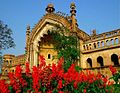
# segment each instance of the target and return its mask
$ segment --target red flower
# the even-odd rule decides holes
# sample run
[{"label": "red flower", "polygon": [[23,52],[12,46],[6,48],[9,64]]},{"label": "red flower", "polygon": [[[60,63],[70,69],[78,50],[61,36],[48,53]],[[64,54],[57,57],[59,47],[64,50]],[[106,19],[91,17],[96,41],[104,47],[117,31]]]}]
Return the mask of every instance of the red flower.
[{"label": "red flower", "polygon": [[99,81],[102,77],[102,74],[99,72],[98,71],[97,78]]},{"label": "red flower", "polygon": [[5,80],[0,80],[0,93],[10,93],[10,91],[8,89],[8,84],[5,83]]},{"label": "red flower", "polygon": [[86,89],[84,89],[83,93],[86,93]]},{"label": "red flower", "polygon": [[74,83],[74,88],[77,88],[78,82],[76,80]]},{"label": "red flower", "polygon": [[29,76],[30,74],[29,64],[30,63],[26,62],[26,69],[25,73],[26,71],[26,76]]},{"label": "red flower", "polygon": [[58,62],[57,68],[60,69],[61,69],[64,61],[64,59],[65,58],[61,57]]},{"label": "red flower", "polygon": [[58,73],[58,77],[61,78],[63,77],[64,71],[62,68],[61,69]]},{"label": "red flower", "polygon": [[107,77],[104,77],[102,78],[103,82],[103,85],[105,88],[108,80]]},{"label": "red flower", "polygon": [[62,80],[59,80],[58,85],[58,89],[62,88],[63,87]]},{"label": "red flower", "polygon": [[14,73],[9,72],[8,75],[9,79],[13,79],[14,77]]},{"label": "red flower", "polygon": [[45,59],[43,55],[40,55],[39,58],[40,63],[39,67],[40,69],[46,65]]},{"label": "red flower", "polygon": [[27,82],[22,78],[20,78],[19,81],[22,87],[23,87],[27,86]]},{"label": "red flower", "polygon": [[35,92],[38,92],[39,88],[40,88],[39,83],[39,69],[37,67],[33,66],[32,79],[33,77],[33,90],[34,88]]},{"label": "red flower", "polygon": [[52,93],[52,91],[48,91],[47,93]]},{"label": "red flower", "polygon": [[22,67],[21,69],[20,65],[17,65],[15,73],[15,75],[17,78],[21,78],[22,74]]},{"label": "red flower", "polygon": [[59,91],[59,93],[65,93],[63,91]]},{"label": "red flower", "polygon": [[114,67],[110,65],[109,68],[113,75],[116,74],[117,71],[115,67],[114,69]]},{"label": "red flower", "polygon": [[114,84],[114,81],[108,81],[108,86],[110,86]]}]

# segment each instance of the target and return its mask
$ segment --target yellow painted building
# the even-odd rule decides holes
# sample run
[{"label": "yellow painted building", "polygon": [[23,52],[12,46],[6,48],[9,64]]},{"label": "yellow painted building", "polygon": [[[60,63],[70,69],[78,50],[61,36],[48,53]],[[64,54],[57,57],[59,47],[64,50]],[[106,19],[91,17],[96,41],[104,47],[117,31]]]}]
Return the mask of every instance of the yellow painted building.
[{"label": "yellow painted building", "polygon": [[[79,44],[80,56],[78,63],[78,64],[81,68],[88,69],[94,69],[95,72],[100,72],[104,74],[105,75],[109,74],[110,76],[109,65],[113,65],[114,66],[119,70],[120,70],[120,29],[118,29],[111,31],[99,34],[96,34],[96,30],[93,30],[93,31],[92,35],[87,34],[87,33],[79,28],[78,27],[77,23],[76,14],[75,4],[71,2],[70,9],[71,7],[70,11],[71,15],[67,15],[61,12],[55,12],[55,9],[53,5],[51,4],[48,5],[46,9],[46,13],[39,21],[32,30],[31,28],[30,30],[30,26],[27,26],[26,35],[26,55],[23,56],[24,62],[19,60],[18,64],[23,62],[24,65],[25,60],[29,62],[30,62],[30,67],[39,65],[38,60],[39,55],[43,55],[45,57],[47,65],[48,63],[55,62],[56,64],[56,59],[53,60],[53,57],[57,55],[57,53],[54,49],[54,45],[52,44],[48,44],[49,40],[49,38],[48,31],[52,31],[51,30],[56,28],[55,25],[57,24],[61,26],[63,26],[69,29],[71,29],[69,33],[75,33],[79,40]],[[18,58],[13,55],[4,55],[4,57],[9,60],[8,61],[9,64],[13,64],[12,63],[9,59],[16,59]],[[2,69],[2,74],[8,72],[8,69],[7,72],[4,65]],[[10,66],[9,71],[13,71],[12,66],[11,68]],[[6,58],[8,56],[10,56],[10,58]],[[6,62],[4,59],[4,63]],[[14,67],[16,66],[15,64]]]}]

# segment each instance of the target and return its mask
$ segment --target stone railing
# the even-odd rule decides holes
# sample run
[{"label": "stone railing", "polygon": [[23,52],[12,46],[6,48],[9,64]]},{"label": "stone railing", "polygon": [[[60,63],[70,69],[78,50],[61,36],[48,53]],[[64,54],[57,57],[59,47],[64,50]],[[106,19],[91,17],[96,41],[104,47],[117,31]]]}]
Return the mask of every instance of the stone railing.
[{"label": "stone railing", "polygon": [[107,32],[105,33],[94,36],[93,36],[88,40],[84,42],[83,47],[83,51],[90,51],[103,49],[111,47],[115,47],[118,46],[116,47],[120,46],[120,30],[116,30],[116,31]]},{"label": "stone railing", "polygon": [[106,32],[101,34],[95,35],[90,36],[89,40],[98,39],[107,38],[115,36],[120,35],[120,29],[116,29],[118,30],[109,31],[111,32]]}]

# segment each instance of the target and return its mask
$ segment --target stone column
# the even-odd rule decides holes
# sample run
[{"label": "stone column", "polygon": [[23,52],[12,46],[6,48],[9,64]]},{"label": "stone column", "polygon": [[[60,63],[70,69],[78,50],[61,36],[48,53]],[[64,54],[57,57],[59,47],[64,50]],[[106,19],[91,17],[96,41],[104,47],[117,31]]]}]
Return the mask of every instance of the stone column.
[{"label": "stone column", "polygon": [[102,47],[102,42],[104,41],[100,41],[100,47]]},{"label": "stone column", "polygon": [[30,67],[32,70],[33,62],[33,58],[34,56],[33,51],[34,53],[33,48],[33,43],[31,43],[30,46]]},{"label": "stone column", "polygon": [[37,42],[35,42],[34,45],[34,66],[37,66],[38,60],[38,49]]},{"label": "stone column", "polygon": [[38,56],[37,52],[38,51],[34,50],[34,66],[37,66]]},{"label": "stone column", "polygon": [[116,39],[114,37],[114,44],[116,44]]},{"label": "stone column", "polygon": [[107,45],[106,42],[106,38],[104,41],[104,47],[108,46]]}]

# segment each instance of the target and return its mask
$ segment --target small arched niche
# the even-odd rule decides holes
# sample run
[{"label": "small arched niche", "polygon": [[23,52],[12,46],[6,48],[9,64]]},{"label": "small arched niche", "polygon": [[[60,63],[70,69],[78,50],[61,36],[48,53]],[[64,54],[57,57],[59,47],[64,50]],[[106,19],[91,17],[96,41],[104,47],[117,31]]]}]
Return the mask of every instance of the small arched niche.
[{"label": "small arched niche", "polygon": [[103,57],[99,56],[97,59],[97,61],[100,67],[104,66]]},{"label": "small arched niche", "polygon": [[119,65],[118,55],[116,54],[112,54],[111,56],[111,60],[114,64],[115,65]]},{"label": "small arched niche", "polygon": [[87,66],[88,68],[92,68],[92,60],[93,59],[89,58],[87,60]]}]

